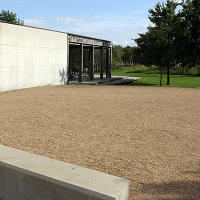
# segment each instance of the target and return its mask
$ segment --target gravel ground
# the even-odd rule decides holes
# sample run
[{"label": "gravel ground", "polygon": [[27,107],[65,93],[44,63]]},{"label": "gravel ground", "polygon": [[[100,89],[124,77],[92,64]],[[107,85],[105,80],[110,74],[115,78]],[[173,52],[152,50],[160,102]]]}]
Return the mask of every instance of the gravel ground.
[{"label": "gravel ground", "polygon": [[131,199],[140,200],[185,200],[200,199],[200,89],[146,87],[106,86],[59,86],[57,87],[43,87],[0,93],[0,142],[1,144],[20,149],[89,168],[129,179],[131,180]]}]

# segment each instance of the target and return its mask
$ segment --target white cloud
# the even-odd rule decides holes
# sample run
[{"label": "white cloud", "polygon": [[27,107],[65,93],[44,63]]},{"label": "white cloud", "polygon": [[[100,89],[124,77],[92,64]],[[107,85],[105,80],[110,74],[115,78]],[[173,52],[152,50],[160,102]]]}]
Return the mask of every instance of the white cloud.
[{"label": "white cloud", "polygon": [[138,38],[138,33],[142,33],[146,32],[149,23],[148,19],[139,18],[131,15],[123,17],[121,17],[113,15],[109,15],[107,16],[102,16],[101,15],[100,20],[87,20],[83,23],[78,25],[73,25],[66,27],[65,31],[68,32],[79,34],[88,35],[86,36],[96,37],[108,40],[115,41],[114,43],[116,44],[120,44],[124,46],[129,45],[135,45],[135,41],[131,38],[135,39]]},{"label": "white cloud", "polygon": [[85,19],[83,18],[79,18],[65,17],[55,17],[51,19],[55,20],[57,23],[72,24],[73,24],[77,25],[85,23]]},{"label": "white cloud", "polygon": [[51,26],[51,25],[47,23],[42,20],[38,19],[25,19],[24,22],[25,26],[26,25],[42,28],[50,28]]},{"label": "white cloud", "polygon": [[182,0],[173,0],[178,3],[182,3],[184,1]]},{"label": "white cloud", "polygon": [[109,40],[114,41],[115,44],[119,44],[124,46],[129,45],[135,45],[134,39],[138,38],[138,33],[144,33],[147,27],[150,23],[147,17],[136,16],[131,13],[131,14],[124,16],[113,15],[109,14],[90,16],[80,16],[76,17],[66,16],[60,16],[46,19],[39,17],[36,19],[26,19],[24,24],[39,27],[52,29],[65,32],[77,34]]},{"label": "white cloud", "polygon": [[23,0],[17,0],[17,4],[22,4],[23,2]]}]

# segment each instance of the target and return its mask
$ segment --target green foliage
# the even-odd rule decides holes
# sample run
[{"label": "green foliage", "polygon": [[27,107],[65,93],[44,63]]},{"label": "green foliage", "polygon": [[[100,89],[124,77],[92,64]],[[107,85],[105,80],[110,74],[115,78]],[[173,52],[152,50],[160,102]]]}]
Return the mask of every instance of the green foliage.
[{"label": "green foliage", "polygon": [[195,65],[196,64],[200,64],[200,1],[198,0],[187,0],[182,3],[183,8],[181,12],[182,22],[183,31],[182,29],[182,37],[184,42],[182,43],[183,49],[182,54],[183,60],[182,62],[187,65],[187,64],[191,64]]},{"label": "green foliage", "polygon": [[121,67],[122,63],[123,47],[119,45],[113,45],[112,52],[112,61],[113,69],[119,69]]},{"label": "green foliage", "polygon": [[154,9],[150,9],[149,12],[150,13],[149,18],[153,25],[148,27],[148,31],[144,34],[140,34],[139,38],[135,40],[140,48],[141,52],[142,59],[144,64],[148,65],[152,65],[163,66],[167,68],[168,73],[168,77],[167,84],[169,84],[169,69],[177,62],[175,57],[177,49],[176,48],[175,39],[179,31],[179,25],[180,25],[179,21],[180,19],[176,13],[176,9],[179,4],[171,0],[167,0],[167,3],[157,3]]},{"label": "green foliage", "polygon": [[159,67],[154,65],[150,65],[149,67],[149,71],[153,72],[154,73],[159,73]]},{"label": "green foliage", "polygon": [[23,25],[24,23],[24,21],[17,18],[17,15],[15,13],[11,12],[8,10],[9,11],[2,10],[0,14],[0,20],[6,22],[19,25]]},{"label": "green foliage", "polygon": [[112,63],[115,69],[119,69],[120,67],[129,65],[131,66],[136,63],[138,63],[140,62],[139,57],[140,54],[139,49],[138,47],[134,47],[126,46],[128,47],[123,47],[119,45],[114,45],[113,47],[112,56],[113,58]]},{"label": "green foliage", "polygon": [[199,74],[200,74],[200,64],[198,64],[195,66]]},{"label": "green foliage", "polygon": [[167,69],[168,75],[167,83],[169,84],[169,70],[173,71],[174,66],[187,67],[187,73],[193,74],[197,72],[196,69],[190,69],[190,66],[194,66],[200,64],[200,0],[184,0],[180,4],[173,0],[168,0],[164,3],[157,3],[154,9],[149,9],[149,18],[153,25],[148,27],[147,32],[143,34],[139,34],[139,38],[135,40],[140,50],[140,59],[142,63],[148,66],[151,65],[155,65],[159,66],[162,71]]},{"label": "green foliage", "polygon": [[123,49],[123,54],[122,58],[123,62],[130,64],[132,64],[133,60],[132,49],[132,47],[128,46],[124,48]]},{"label": "green foliage", "polygon": [[[143,65],[136,65],[130,69],[132,69],[132,71],[131,72],[136,73],[142,73],[147,72],[149,68]],[[130,74],[130,70],[129,72]]]},{"label": "green foliage", "polygon": [[197,75],[199,73],[197,69],[198,68],[193,67],[188,70],[188,74],[193,75]]},{"label": "green foliage", "polygon": [[[127,73],[138,76],[138,73],[146,78],[150,74],[155,74],[156,81],[160,77],[161,77],[160,81],[162,84],[162,73],[165,81],[167,73],[167,85],[170,85],[170,73],[173,74],[172,84],[178,85],[175,80],[184,81],[199,80],[198,74],[200,74],[200,0],[185,0],[179,1],[171,0],[167,0],[163,3],[157,3],[155,7],[149,10],[149,18],[152,24],[153,25],[148,27],[147,32],[143,34],[139,34],[139,38],[135,40],[138,46],[139,47],[124,47],[120,54],[120,60],[123,66],[129,65]],[[136,63],[144,64],[146,66],[135,66]],[[190,80],[190,76],[196,76],[198,77]],[[123,67],[119,73],[123,73]],[[196,81],[195,84],[199,87],[199,85]],[[185,83],[181,84],[184,88]],[[158,74],[160,70],[161,76]],[[186,76],[180,76],[182,75],[188,75]]]}]

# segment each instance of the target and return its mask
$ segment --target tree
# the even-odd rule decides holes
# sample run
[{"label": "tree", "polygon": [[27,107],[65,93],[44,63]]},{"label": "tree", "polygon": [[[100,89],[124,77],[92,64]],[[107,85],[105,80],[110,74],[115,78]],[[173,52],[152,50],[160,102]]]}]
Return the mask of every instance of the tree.
[{"label": "tree", "polygon": [[128,64],[132,64],[133,60],[132,53],[132,47],[128,46],[126,47],[124,47],[123,50],[123,54],[122,59],[124,63]]},{"label": "tree", "polygon": [[134,47],[133,46],[131,50],[132,58],[132,62],[136,64],[140,63],[141,61],[141,55],[140,57],[141,53],[140,48],[135,46]]},{"label": "tree", "polygon": [[122,61],[123,51],[123,47],[119,45],[113,45],[112,51],[112,55],[113,59],[112,60],[114,66],[121,65],[123,65]]},{"label": "tree", "polygon": [[135,40],[138,45],[141,49],[141,53],[144,60],[144,64],[148,65],[152,64],[160,66],[161,74],[163,65],[167,70],[167,85],[171,84],[170,83],[170,69],[176,62],[176,39],[179,32],[180,22],[180,18],[177,13],[177,6],[180,4],[172,0],[167,0],[167,3],[157,3],[154,9],[150,9],[149,12],[150,13],[149,18],[153,25],[148,27],[148,31],[144,34],[139,34],[139,38]]},{"label": "tree", "polygon": [[113,49],[112,53],[113,59],[112,58],[113,65],[114,67],[122,65],[120,66],[123,66],[124,64],[133,65],[135,63],[139,63],[140,61],[140,48],[139,48],[135,46],[133,47],[129,46],[123,47],[119,45],[113,45]]},{"label": "tree", "polygon": [[11,12],[8,10],[9,11],[2,10],[0,14],[0,20],[6,22],[14,24],[23,25],[24,23],[24,21],[17,18],[17,17],[16,13]]},{"label": "tree", "polygon": [[150,15],[149,18],[151,22],[155,25],[154,29],[163,36],[162,37],[164,44],[165,48],[165,55],[162,56],[162,60],[160,64],[165,64],[167,69],[167,85],[171,84],[170,83],[170,68],[175,65],[176,61],[176,48],[175,41],[177,37],[178,34],[180,34],[178,28],[180,25],[180,19],[177,13],[176,12],[177,6],[180,4],[174,1],[168,0],[166,1],[168,2],[162,4],[158,3],[155,8],[155,10],[151,9],[152,10],[149,10]]},{"label": "tree", "polygon": [[183,63],[187,65],[187,64],[191,65],[200,64],[200,1],[198,0],[187,0],[182,3],[183,10],[182,8],[181,14],[182,20],[182,26],[184,30],[184,31],[181,32],[183,33],[182,37],[184,41],[183,45],[185,50],[184,52],[183,50],[183,59],[184,57]]}]

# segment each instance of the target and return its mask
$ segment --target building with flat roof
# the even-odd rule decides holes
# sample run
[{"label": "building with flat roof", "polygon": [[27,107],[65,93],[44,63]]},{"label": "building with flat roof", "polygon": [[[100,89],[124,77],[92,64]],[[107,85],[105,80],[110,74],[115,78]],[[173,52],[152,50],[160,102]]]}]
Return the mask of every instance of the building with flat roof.
[{"label": "building with flat roof", "polygon": [[111,41],[103,40],[74,34],[51,30],[22,25],[16,25],[3,22],[0,22],[0,91],[32,87],[44,85],[54,85],[67,84],[71,81],[76,81],[81,82],[86,80],[92,82],[94,78],[95,54],[98,56],[98,68],[96,71],[99,75],[100,80],[104,78],[104,73],[106,74],[106,78],[111,78],[112,49],[112,45]]}]

